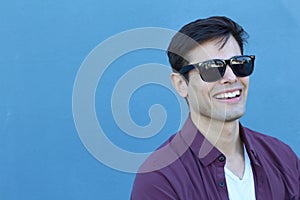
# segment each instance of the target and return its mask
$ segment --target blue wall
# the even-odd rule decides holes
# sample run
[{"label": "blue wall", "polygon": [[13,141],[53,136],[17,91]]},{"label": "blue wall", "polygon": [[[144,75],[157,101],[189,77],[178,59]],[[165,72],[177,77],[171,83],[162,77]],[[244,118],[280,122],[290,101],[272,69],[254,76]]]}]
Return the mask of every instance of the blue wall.
[{"label": "blue wall", "polygon": [[[227,15],[243,25],[250,35],[249,42],[246,48],[246,53],[257,55],[255,74],[251,78],[251,86],[246,114],[242,119],[244,125],[279,138],[291,146],[296,153],[300,156],[300,115],[298,102],[300,98],[298,86],[300,69],[299,61],[300,49],[300,23],[299,2],[295,0],[267,0],[239,1],[235,0],[217,1],[192,0],[142,1],[135,0],[129,1],[59,0],[45,1],[32,0],[30,1],[13,0],[1,3],[0,10],[0,93],[0,199],[10,200],[17,199],[79,199],[128,199],[135,174],[116,170],[101,163],[90,154],[81,141],[75,126],[72,109],[72,95],[76,76],[84,60],[97,45],[114,35],[133,28],[150,27],[159,27],[177,30],[184,24],[193,20],[213,15]],[[95,98],[96,115],[109,140],[124,150],[135,152],[150,152],[180,127],[180,107],[173,92],[158,84],[149,84],[139,88],[133,93],[129,102],[129,109],[133,120],[141,127],[150,123],[148,109],[155,104],[161,104],[167,113],[166,123],[158,135],[147,139],[137,139],[124,134],[114,121],[111,110],[111,101],[112,90],[119,79],[133,67],[147,63],[157,63],[168,65],[164,51],[146,49],[125,54],[113,62],[99,81]],[[108,156],[112,152],[105,152]]]}]

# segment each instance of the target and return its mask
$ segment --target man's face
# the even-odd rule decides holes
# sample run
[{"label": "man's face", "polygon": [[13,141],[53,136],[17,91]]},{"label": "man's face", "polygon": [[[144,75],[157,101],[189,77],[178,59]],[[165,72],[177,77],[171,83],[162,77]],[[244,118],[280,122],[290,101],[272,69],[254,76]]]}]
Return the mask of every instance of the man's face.
[{"label": "man's face", "polygon": [[[238,119],[244,114],[246,105],[247,93],[248,93],[249,77],[237,77],[229,66],[227,66],[223,78],[215,82],[204,82],[201,78],[197,70],[193,70],[189,72],[189,81],[187,89],[187,99],[189,103],[191,114],[197,117],[204,117],[210,119],[225,121],[232,121]],[[212,59],[228,59],[234,56],[241,55],[241,51],[236,40],[231,36],[223,48],[220,48],[220,40],[211,40],[204,43],[190,51],[187,56],[188,61],[192,64],[201,62]]]}]

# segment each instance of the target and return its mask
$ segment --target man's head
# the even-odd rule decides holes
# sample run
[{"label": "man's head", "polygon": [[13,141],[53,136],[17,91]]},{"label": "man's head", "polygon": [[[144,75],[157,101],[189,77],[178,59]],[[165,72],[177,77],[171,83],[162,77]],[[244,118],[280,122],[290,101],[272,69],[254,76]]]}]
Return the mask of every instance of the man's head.
[{"label": "man's head", "polygon": [[183,26],[173,38],[168,48],[168,53],[169,61],[173,70],[179,72],[180,68],[190,63],[184,57],[189,51],[196,47],[195,45],[201,44],[207,41],[216,39],[220,41],[221,45],[220,48],[222,48],[226,43],[231,35],[232,35],[237,42],[240,48],[241,54],[243,54],[244,44],[248,35],[243,29],[240,25],[228,18],[219,16],[216,16],[204,19],[199,19]]},{"label": "man's head", "polygon": [[[174,36],[169,46],[168,51],[169,60],[172,66],[174,72],[171,76],[171,80],[176,90],[182,97],[186,98],[190,108],[191,115],[197,117],[197,121],[201,118],[212,119],[223,121],[232,121],[241,117],[245,111],[246,101],[248,92],[249,76],[253,67],[254,57],[240,57],[243,53],[243,47],[247,34],[240,25],[225,17],[212,17],[205,19],[201,19],[186,25]],[[205,70],[208,62],[211,70],[222,71],[217,78],[215,77],[211,80],[206,80],[202,75],[201,69]],[[196,67],[188,69],[186,75],[178,72],[186,65],[196,66],[199,63],[205,63],[200,69]],[[245,60],[249,69],[244,75],[240,71],[239,65],[240,59]],[[221,63],[223,67],[214,68]],[[211,62],[212,59],[218,59],[218,61]]]}]

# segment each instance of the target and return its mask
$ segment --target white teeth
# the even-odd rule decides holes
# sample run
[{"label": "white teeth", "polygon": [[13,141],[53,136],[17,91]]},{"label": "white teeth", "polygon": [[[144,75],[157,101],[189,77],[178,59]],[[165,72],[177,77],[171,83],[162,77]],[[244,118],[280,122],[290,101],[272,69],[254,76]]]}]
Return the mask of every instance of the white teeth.
[{"label": "white teeth", "polygon": [[225,94],[223,93],[218,95],[215,97],[219,99],[225,98]]},{"label": "white teeth", "polygon": [[231,98],[235,96],[235,92],[233,93],[228,93],[228,97]]},{"label": "white teeth", "polygon": [[237,90],[233,92],[223,93],[222,93],[216,96],[216,98],[221,99],[228,98],[232,98],[240,95],[240,90]]}]

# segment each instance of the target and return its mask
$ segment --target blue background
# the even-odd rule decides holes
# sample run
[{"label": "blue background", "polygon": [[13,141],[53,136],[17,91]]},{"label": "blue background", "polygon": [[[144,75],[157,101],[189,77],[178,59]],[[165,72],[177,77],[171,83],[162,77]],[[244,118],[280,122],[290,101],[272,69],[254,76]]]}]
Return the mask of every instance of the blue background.
[{"label": "blue background", "polygon": [[[38,0],[24,1],[1,1],[0,12],[0,135],[0,199],[6,200],[21,199],[104,199],[128,199],[134,178],[134,174],[117,171],[102,164],[89,153],[79,139],[72,116],[72,91],[77,72],[81,64],[90,51],[107,38],[128,29],[151,26],[168,28],[177,30],[183,25],[193,20],[214,15],[225,15],[232,18],[243,26],[250,35],[249,43],[246,47],[246,53],[257,55],[255,74],[251,78],[251,83],[246,114],[242,119],[243,124],[254,129],[277,137],[291,146],[296,153],[300,156],[300,134],[299,89],[300,23],[299,2],[295,0],[266,0],[240,1],[236,0],[216,1],[190,0],[142,1],[136,0],[128,1],[62,0],[42,1]],[[124,138],[114,123],[110,112],[110,101],[111,89],[120,76],[131,68],[139,64],[154,62],[168,64],[164,53],[157,51],[134,54],[134,59],[124,59],[126,66],[120,70],[113,67],[107,71],[103,80],[106,85],[100,85],[97,91],[98,106],[98,116],[106,132],[115,133],[110,136],[113,142],[125,149],[138,152],[151,151],[178,129],[179,123],[179,108],[174,96],[170,91],[156,85],[146,86],[135,92],[130,103],[132,118],[142,125],[149,123],[148,112],[149,106],[155,103],[163,104],[169,114],[166,125],[160,134],[152,140],[139,140],[132,149],[130,138]],[[113,65],[122,64],[122,58]]]}]

